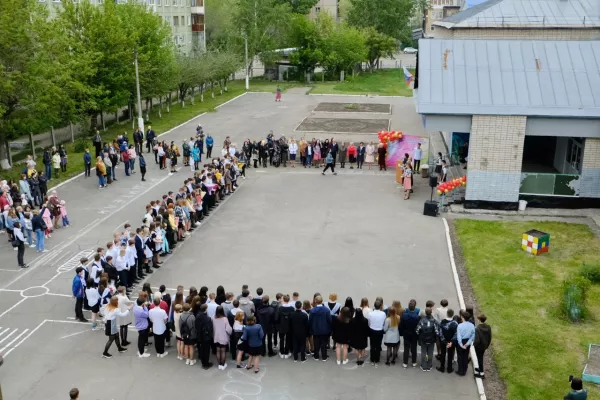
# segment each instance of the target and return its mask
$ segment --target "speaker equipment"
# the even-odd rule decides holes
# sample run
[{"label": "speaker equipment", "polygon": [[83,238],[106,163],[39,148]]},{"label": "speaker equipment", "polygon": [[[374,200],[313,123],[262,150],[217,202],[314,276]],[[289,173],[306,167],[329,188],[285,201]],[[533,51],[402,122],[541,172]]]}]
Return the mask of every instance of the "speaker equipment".
[{"label": "speaker equipment", "polygon": [[432,216],[432,217],[436,217],[438,213],[438,202],[436,201],[425,201],[424,206],[424,210],[423,215]]},{"label": "speaker equipment", "polygon": [[437,187],[438,183],[438,179],[436,175],[431,175],[429,178],[429,185],[432,189],[433,188]]}]

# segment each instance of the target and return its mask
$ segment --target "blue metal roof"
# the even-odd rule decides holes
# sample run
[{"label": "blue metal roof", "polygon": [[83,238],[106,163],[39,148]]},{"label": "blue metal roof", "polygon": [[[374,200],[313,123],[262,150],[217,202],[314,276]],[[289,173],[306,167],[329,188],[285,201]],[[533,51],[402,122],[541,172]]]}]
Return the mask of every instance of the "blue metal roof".
[{"label": "blue metal roof", "polygon": [[520,115],[566,117],[600,118],[600,41],[543,41],[521,40],[447,40],[421,39],[419,43],[418,78],[419,83],[416,98],[417,111],[422,114],[503,115]]}]

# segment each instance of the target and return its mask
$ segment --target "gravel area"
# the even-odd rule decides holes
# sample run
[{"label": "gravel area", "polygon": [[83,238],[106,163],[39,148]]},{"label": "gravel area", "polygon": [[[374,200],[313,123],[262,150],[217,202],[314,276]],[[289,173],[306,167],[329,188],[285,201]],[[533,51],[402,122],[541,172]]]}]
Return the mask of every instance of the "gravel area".
[{"label": "gravel area", "polygon": [[296,129],[296,131],[313,132],[349,133],[365,133],[376,134],[380,131],[389,129],[390,123],[390,119],[356,119],[334,118],[306,118]]},{"label": "gravel area", "polygon": [[317,112],[333,112],[356,113],[378,113],[391,114],[391,104],[363,103],[339,103],[323,102],[318,104],[314,111]]},{"label": "gravel area", "polygon": [[[465,260],[463,256],[455,226],[453,220],[449,219],[447,220],[449,227],[456,266],[465,302],[468,305],[473,305],[476,316],[485,311],[480,308],[478,304],[469,278],[465,266]],[[507,390],[505,384],[499,375],[497,367],[494,360],[494,345],[492,340],[491,346],[486,352],[484,362],[485,379],[483,381],[487,400],[503,400],[507,399]],[[493,321],[490,322],[493,329]]]}]

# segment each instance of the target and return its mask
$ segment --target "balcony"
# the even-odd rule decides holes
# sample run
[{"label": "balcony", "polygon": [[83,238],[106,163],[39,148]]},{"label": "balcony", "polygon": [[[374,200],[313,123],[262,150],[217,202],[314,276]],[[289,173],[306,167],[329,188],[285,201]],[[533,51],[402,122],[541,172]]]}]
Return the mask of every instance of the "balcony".
[{"label": "balcony", "polygon": [[202,23],[200,24],[193,24],[191,25],[192,29],[192,32],[204,32],[204,24]]},{"label": "balcony", "polygon": [[205,15],[204,14],[204,6],[192,6],[191,9],[191,14]]}]

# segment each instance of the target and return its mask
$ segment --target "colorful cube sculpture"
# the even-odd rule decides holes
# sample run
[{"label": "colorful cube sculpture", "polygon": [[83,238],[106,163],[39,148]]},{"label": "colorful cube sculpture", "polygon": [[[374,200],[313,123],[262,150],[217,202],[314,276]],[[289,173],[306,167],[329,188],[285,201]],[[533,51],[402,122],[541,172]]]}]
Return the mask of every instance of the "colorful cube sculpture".
[{"label": "colorful cube sculpture", "polygon": [[546,233],[536,230],[531,230],[526,232],[522,236],[522,249],[527,252],[532,254],[537,255],[548,252],[550,244],[550,235]]}]

